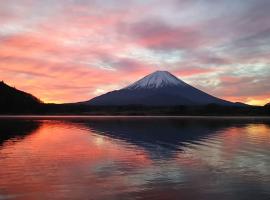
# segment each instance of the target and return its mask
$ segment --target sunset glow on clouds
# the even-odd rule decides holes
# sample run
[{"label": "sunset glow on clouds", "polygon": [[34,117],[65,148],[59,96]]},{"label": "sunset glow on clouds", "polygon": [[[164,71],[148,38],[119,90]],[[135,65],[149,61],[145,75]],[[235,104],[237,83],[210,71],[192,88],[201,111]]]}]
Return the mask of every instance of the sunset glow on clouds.
[{"label": "sunset glow on clouds", "polygon": [[156,70],[167,70],[173,73],[186,82],[208,93],[224,99],[262,105],[270,101],[270,0],[264,0],[188,0],[170,0],[166,1],[154,0],[114,0],[99,1],[95,0],[1,0],[0,5],[0,79],[17,88],[33,94],[45,102],[75,102],[87,100],[95,96],[114,89],[119,89]]}]

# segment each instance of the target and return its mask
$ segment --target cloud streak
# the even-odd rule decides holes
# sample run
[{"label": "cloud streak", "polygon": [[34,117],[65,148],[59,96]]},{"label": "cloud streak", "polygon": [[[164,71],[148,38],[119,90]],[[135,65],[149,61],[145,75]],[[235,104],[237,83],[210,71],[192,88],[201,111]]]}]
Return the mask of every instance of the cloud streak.
[{"label": "cloud streak", "polygon": [[70,0],[48,1],[34,0],[14,0],[6,2],[0,2],[0,78],[18,88],[34,94],[46,102],[74,102],[87,100],[102,92],[120,88],[155,70],[169,70],[185,81],[219,97],[234,101],[240,101],[256,104],[263,104],[270,100],[268,81],[270,77],[269,69],[270,59],[270,4],[268,0],[226,1],[200,1],[192,0],[188,1],[170,0],[166,1],[154,0],[141,1],[89,0],[74,1]]}]

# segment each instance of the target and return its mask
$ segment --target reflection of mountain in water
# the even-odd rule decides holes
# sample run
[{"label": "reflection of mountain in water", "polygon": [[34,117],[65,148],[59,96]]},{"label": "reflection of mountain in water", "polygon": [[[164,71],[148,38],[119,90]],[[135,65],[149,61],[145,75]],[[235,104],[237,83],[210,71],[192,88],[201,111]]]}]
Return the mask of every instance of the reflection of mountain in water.
[{"label": "reflection of mountain in water", "polygon": [[173,156],[176,151],[181,149],[186,143],[195,143],[201,140],[209,137],[209,135],[214,134],[223,129],[235,126],[236,122],[213,120],[202,120],[180,119],[169,119],[161,118],[155,119],[145,118],[121,119],[106,119],[83,121],[82,123],[87,126],[93,131],[99,134],[104,134],[110,137],[123,140],[134,145],[142,147],[151,153],[152,156],[160,156],[164,158]]},{"label": "reflection of mountain in water", "polygon": [[33,133],[37,129],[40,127],[40,122],[36,121],[20,120],[13,120],[1,119],[0,122],[0,145],[5,141],[12,138],[23,137],[26,135]]}]

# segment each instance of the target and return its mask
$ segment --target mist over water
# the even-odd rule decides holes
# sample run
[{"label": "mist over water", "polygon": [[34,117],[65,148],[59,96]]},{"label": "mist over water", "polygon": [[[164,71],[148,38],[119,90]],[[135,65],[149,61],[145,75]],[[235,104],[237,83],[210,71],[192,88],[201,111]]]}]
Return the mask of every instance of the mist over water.
[{"label": "mist over water", "polygon": [[196,119],[172,118],[121,118],[91,117],[93,118],[37,119],[1,119],[0,124],[0,199],[19,199],[23,200],[36,199],[125,199],[192,199],[199,200],[230,199],[234,200],[249,199],[270,199],[270,121]]}]

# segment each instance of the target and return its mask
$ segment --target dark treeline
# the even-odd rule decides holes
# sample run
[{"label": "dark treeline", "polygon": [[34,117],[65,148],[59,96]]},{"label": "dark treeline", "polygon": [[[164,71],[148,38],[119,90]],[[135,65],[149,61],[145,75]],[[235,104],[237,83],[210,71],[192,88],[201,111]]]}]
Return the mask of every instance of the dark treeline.
[{"label": "dark treeline", "polygon": [[12,114],[20,115],[28,114],[39,115],[176,115],[205,115],[228,116],[270,116],[270,106],[268,103],[265,107],[257,106],[250,106],[243,104],[239,103],[234,106],[223,106],[215,104],[208,105],[204,106],[144,106],[140,105],[122,106],[92,106],[84,104],[45,104],[37,98],[30,94],[19,90],[6,84],[2,81],[0,84],[0,115],[14,115]]},{"label": "dark treeline", "polygon": [[214,104],[203,106],[142,106],[138,105],[128,106],[94,106],[78,104],[41,104],[29,105],[25,106],[15,105],[3,107],[0,104],[0,114],[26,114],[49,115],[177,115],[196,115],[235,116],[270,116],[270,108],[266,106],[263,107],[259,106],[222,106]]},{"label": "dark treeline", "polygon": [[30,94],[23,91],[17,89],[6,84],[2,81],[0,83],[0,112],[1,114],[6,113],[28,113],[37,112],[44,104],[37,98]]}]

